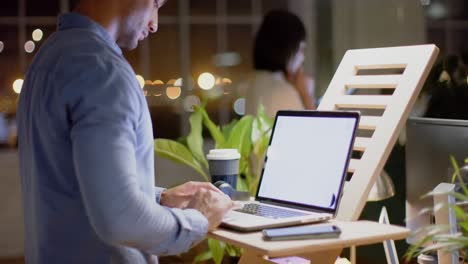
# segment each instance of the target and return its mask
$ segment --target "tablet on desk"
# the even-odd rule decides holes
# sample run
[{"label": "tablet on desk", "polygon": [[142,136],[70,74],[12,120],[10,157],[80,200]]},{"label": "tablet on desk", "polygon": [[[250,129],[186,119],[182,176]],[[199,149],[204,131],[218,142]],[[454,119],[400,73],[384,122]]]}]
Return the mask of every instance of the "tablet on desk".
[{"label": "tablet on desk", "polygon": [[311,239],[332,238],[336,238],[341,234],[341,230],[335,225],[308,225],[306,226],[302,226],[281,228],[265,229],[262,231],[264,240],[273,241],[289,240],[304,239]]}]

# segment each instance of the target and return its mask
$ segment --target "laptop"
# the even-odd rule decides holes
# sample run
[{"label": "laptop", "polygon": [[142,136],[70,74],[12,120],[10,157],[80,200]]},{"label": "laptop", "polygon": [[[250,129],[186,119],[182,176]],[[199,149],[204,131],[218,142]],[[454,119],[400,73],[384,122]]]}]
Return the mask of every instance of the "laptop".
[{"label": "laptop", "polygon": [[326,221],[335,217],[342,193],[360,114],[356,112],[326,111],[290,111],[282,110],[277,112],[262,172],[254,201],[243,202],[243,208],[232,210],[223,218],[222,226],[240,231],[254,231],[268,228]]}]

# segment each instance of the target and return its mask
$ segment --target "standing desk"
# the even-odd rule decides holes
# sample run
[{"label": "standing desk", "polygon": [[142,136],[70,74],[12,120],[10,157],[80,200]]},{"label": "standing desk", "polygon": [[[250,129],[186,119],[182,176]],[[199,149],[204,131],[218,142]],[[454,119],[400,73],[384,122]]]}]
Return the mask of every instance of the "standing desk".
[{"label": "standing desk", "polygon": [[339,238],[316,239],[281,241],[263,241],[261,232],[242,233],[231,230],[220,228],[208,234],[208,237],[216,239],[243,248],[244,252],[240,260],[239,264],[263,264],[272,263],[269,259],[278,257],[297,256],[311,260],[311,263],[332,264],[340,253],[343,248],[353,246],[365,245],[377,243],[387,240],[398,240],[406,238],[411,230],[398,226],[385,224],[369,221],[342,221],[334,220],[323,224],[334,224],[340,227],[342,232]]},{"label": "standing desk", "polygon": [[[352,221],[359,218],[370,191],[382,169],[398,136],[437,57],[439,50],[435,45],[419,45],[415,46],[347,50],[317,110],[358,110],[363,112],[359,125],[359,129],[373,131],[372,137],[357,136],[352,150],[362,152],[361,159],[351,159],[348,171],[353,174],[351,180],[345,183],[343,196],[337,218],[348,222],[334,221],[342,230],[341,238],[316,240],[263,242],[260,232],[243,234],[221,229],[213,232],[208,236],[242,247],[245,251],[239,263],[244,264],[271,263],[268,258],[297,255],[310,259],[315,263],[325,264],[333,263],[343,247],[371,244],[391,239],[395,240],[405,238],[410,232],[406,228],[364,221]],[[386,94],[374,93],[382,88],[393,92]],[[378,111],[377,116],[363,111],[369,109]],[[360,92],[353,94],[348,93],[350,88]]]}]

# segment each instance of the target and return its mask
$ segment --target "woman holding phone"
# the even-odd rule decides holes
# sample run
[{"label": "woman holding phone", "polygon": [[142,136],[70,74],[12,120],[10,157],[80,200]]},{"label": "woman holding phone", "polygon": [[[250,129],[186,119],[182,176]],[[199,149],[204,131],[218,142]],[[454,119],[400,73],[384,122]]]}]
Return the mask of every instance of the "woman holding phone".
[{"label": "woman holding phone", "polygon": [[302,22],[297,16],[286,10],[272,10],[265,16],[257,34],[255,40],[253,55],[255,72],[250,79],[248,89],[246,93],[246,114],[255,114],[260,103],[264,106],[266,112],[269,116],[274,117],[277,111],[283,109],[291,109],[296,110],[316,108],[315,101],[311,95],[314,93],[313,80],[304,73],[303,66],[305,55],[306,41],[305,43],[306,34],[304,26]]}]

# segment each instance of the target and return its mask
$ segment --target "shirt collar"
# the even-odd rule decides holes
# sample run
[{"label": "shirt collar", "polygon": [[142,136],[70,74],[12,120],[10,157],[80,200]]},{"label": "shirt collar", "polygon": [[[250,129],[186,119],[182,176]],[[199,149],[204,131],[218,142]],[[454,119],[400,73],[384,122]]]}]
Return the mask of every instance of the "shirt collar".
[{"label": "shirt collar", "polygon": [[74,12],[70,12],[60,16],[58,22],[58,30],[60,31],[77,28],[82,29],[87,29],[95,33],[101,38],[115,51],[122,56],[122,51],[115,41],[111,37],[107,31],[100,25],[91,19],[87,17]]}]

